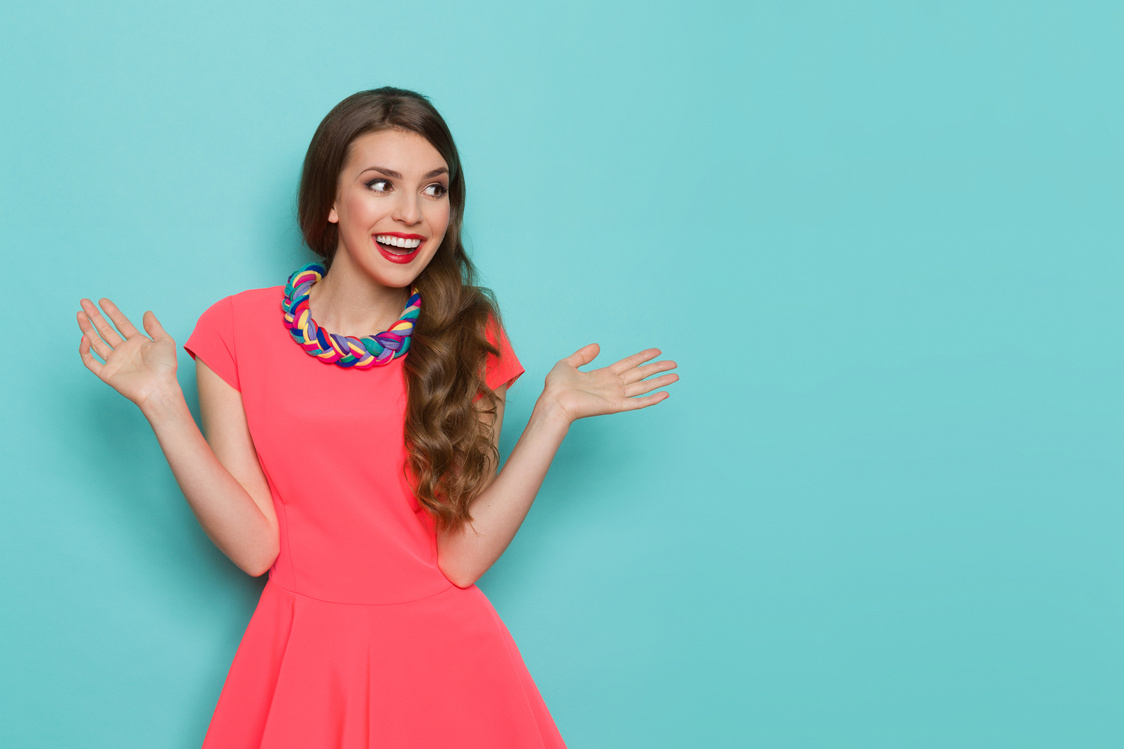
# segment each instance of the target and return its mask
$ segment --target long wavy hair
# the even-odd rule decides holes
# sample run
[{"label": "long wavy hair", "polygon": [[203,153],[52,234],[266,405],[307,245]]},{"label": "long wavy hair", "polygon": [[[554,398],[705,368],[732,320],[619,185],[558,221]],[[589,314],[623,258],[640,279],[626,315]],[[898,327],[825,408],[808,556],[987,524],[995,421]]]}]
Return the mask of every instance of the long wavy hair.
[{"label": "long wavy hair", "polygon": [[408,394],[404,436],[408,454],[406,474],[419,502],[442,529],[457,529],[472,519],[468,507],[495,475],[499,457],[493,442],[492,422],[499,400],[483,379],[486,356],[500,353],[485,337],[489,324],[502,331],[499,307],[492,290],[476,285],[477,271],[462,245],[461,234],[465,201],[465,179],[457,150],[448,125],[425,96],[409,90],[387,87],[357,93],[341,101],[321,122],[312,139],[303,164],[298,197],[298,216],[303,236],[310,249],[323,258],[329,271],[339,241],[337,225],[327,220],[336,197],[338,180],[352,143],[360,135],[394,128],[423,136],[443,157],[449,169],[450,220],[442,245],[415,281],[423,303],[404,362]]}]

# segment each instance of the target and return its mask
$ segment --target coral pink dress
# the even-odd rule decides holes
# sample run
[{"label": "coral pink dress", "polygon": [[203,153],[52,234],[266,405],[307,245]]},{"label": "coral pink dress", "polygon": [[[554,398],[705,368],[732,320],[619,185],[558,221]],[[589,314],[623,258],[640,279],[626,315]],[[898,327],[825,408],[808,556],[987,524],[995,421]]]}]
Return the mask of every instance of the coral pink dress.
[{"label": "coral pink dress", "polygon": [[[414,497],[405,475],[404,421],[406,402],[403,356],[383,366],[357,371],[323,363],[300,349],[282,323],[282,286],[246,291],[220,300],[204,312],[184,348],[241,393],[249,428],[280,524],[280,551],[231,666],[206,735],[204,749],[423,747],[564,747],[564,743],[508,631],[478,587],[455,587],[438,569],[435,524]],[[492,327],[488,333],[502,354],[487,361],[486,379],[493,388],[512,383],[524,372],[504,333]]]}]

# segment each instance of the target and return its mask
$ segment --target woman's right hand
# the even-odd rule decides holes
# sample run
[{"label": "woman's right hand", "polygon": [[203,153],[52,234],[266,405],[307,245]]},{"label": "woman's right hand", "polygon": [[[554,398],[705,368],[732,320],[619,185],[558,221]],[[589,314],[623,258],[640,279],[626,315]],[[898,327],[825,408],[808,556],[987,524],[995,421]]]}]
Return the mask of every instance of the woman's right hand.
[{"label": "woman's right hand", "polygon": [[[83,298],[80,302],[82,310],[77,313],[77,321],[83,332],[79,352],[85,366],[102,380],[143,409],[146,400],[162,388],[179,385],[176,379],[176,344],[162,327],[153,313],[148,310],[143,317],[143,326],[149,337],[137,330],[111,301],[103,298],[99,303],[114,325],[109,324],[91,300]],[[104,362],[100,362],[91,352],[91,348]]]}]

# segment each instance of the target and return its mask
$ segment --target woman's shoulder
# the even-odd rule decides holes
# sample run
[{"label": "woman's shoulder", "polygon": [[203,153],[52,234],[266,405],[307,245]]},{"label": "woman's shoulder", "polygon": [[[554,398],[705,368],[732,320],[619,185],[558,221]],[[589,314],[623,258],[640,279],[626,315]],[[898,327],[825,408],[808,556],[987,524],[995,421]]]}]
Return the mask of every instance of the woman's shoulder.
[{"label": "woman's shoulder", "polygon": [[247,326],[259,325],[272,318],[277,318],[281,313],[281,303],[285,286],[256,288],[230,294],[214,301],[200,315],[197,328],[213,328],[233,330]]},{"label": "woman's shoulder", "polygon": [[245,309],[249,309],[271,304],[275,299],[279,304],[284,292],[284,285],[249,289],[224,296],[215,300],[210,307],[232,305]]},{"label": "woman's shoulder", "polygon": [[250,289],[233,294],[228,297],[234,305],[244,307],[258,307],[271,304],[275,301],[279,304],[284,292],[284,285]]},{"label": "woman's shoulder", "polygon": [[273,287],[256,288],[234,293],[218,299],[211,304],[209,310],[219,308],[227,310],[237,320],[255,319],[266,313],[275,311],[279,313],[284,292],[284,286],[271,286]]},{"label": "woman's shoulder", "polygon": [[285,286],[278,286],[250,289],[230,295],[229,300],[235,325],[239,327],[255,327],[274,324],[282,317],[282,302]]}]

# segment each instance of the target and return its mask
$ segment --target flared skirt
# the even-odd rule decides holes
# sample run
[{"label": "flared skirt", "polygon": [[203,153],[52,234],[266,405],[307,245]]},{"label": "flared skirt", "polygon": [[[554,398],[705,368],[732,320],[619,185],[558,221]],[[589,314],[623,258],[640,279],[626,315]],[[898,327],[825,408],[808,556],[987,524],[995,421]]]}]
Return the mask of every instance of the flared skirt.
[{"label": "flared skirt", "polygon": [[368,749],[372,747],[448,748],[467,747],[556,749],[566,746],[510,635],[491,604],[478,587],[450,587],[438,593],[407,603],[363,604],[325,602],[286,589],[269,580],[236,653],[206,735],[203,749]]}]

